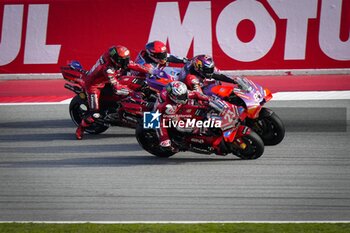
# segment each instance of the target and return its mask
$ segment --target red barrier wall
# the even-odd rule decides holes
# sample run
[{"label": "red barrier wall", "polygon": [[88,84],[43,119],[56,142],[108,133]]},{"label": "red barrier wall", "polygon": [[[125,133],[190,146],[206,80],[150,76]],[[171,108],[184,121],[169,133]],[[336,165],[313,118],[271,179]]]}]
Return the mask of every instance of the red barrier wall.
[{"label": "red barrier wall", "polygon": [[290,69],[311,69],[350,68],[350,0],[344,0],[241,0],[193,1],[183,0],[179,1],[133,0],[24,0],[20,1],[10,0],[1,0],[0,5],[0,73],[58,73],[60,66],[73,59],[80,60],[85,67],[90,68],[101,54],[112,44],[123,44],[131,50],[133,59],[148,41],[156,39],[166,41],[170,52],[178,55],[191,57],[195,54],[205,53],[213,56],[219,68],[225,70]]}]

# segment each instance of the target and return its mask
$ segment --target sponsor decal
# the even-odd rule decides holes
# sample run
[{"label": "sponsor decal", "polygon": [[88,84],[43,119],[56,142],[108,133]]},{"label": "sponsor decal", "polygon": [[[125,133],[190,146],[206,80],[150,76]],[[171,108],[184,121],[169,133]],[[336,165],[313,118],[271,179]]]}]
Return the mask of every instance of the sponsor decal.
[{"label": "sponsor decal", "polygon": [[[167,128],[172,128],[170,127],[186,129],[199,128],[221,128],[222,124],[221,118],[211,118],[203,120],[196,119],[192,118],[188,115],[182,115],[175,114],[171,115],[164,115],[162,119],[162,127]],[[162,115],[158,110],[155,112],[144,112],[144,116],[143,127],[146,128],[160,128],[160,116]]]},{"label": "sponsor decal", "polygon": [[247,127],[245,127],[242,132],[242,133],[244,136],[247,132],[249,128]]},{"label": "sponsor decal", "polygon": [[[350,1],[344,0],[275,1],[271,0],[257,1],[253,0],[209,1],[187,1],[185,5],[179,1],[166,1],[150,0],[148,1],[138,1],[139,6],[130,18],[129,12],[119,12],[121,18],[129,17],[131,23],[118,25],[124,35],[133,35],[134,31],[130,26],[142,20],[146,23],[138,31],[138,37],[122,36],[118,38],[118,44],[127,44],[131,49],[142,48],[147,41],[160,40],[167,44],[171,53],[180,56],[191,56],[195,54],[207,54],[214,57],[215,62],[224,70],[304,69],[324,68],[348,68],[350,59],[349,18]],[[113,9],[118,8],[119,1],[101,1],[109,4],[101,4],[101,10],[93,17],[80,17],[96,8],[93,0],[81,4],[71,4],[71,1],[41,1],[47,4],[38,4],[38,1],[27,0],[25,1],[0,1],[0,73],[30,73],[57,72],[57,65],[77,56],[82,64],[92,64],[97,56],[115,42],[115,33],[104,33],[104,28],[113,28],[114,20],[104,21],[104,15],[113,12]],[[132,1],[125,1],[125,8],[132,7]],[[79,36],[63,36],[78,31]],[[92,28],[95,35],[103,34],[104,36],[91,36]],[[123,56],[129,56],[130,51],[126,50]],[[73,15],[75,20],[71,22],[71,17],[60,17]],[[99,27],[102,23],[106,27]],[[85,56],[88,50],[89,55]]]},{"label": "sponsor decal", "polygon": [[191,142],[193,142],[203,144],[204,142],[204,140],[202,139],[195,138],[191,138]]},{"label": "sponsor decal", "polygon": [[160,128],[160,120],[161,112],[160,114],[158,110],[155,112],[144,112],[143,125],[144,128],[154,128],[152,129]]}]

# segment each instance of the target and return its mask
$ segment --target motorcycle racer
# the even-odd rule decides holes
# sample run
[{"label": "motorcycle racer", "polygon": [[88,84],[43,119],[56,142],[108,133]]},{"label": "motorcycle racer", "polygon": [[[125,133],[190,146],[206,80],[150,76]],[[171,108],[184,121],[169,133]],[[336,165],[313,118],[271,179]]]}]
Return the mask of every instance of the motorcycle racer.
[{"label": "motorcycle racer", "polygon": [[164,67],[168,65],[168,63],[185,63],[189,60],[188,59],[184,57],[179,57],[168,53],[166,46],[163,42],[159,41],[153,41],[146,44],[144,49],[140,51],[136,59],[135,58],[135,62],[142,65],[149,64],[153,66],[155,68],[160,68]]},{"label": "motorcycle racer", "polygon": [[126,47],[119,45],[111,47],[98,59],[96,63],[87,73],[83,78],[84,82],[84,88],[87,95],[90,113],[83,119],[77,129],[75,134],[77,139],[82,140],[85,128],[89,127],[93,122],[100,117],[99,110],[99,99],[102,88],[109,82],[112,86],[115,94],[125,96],[129,95],[129,89],[125,86],[119,84],[117,78],[125,74],[129,70],[133,70],[142,73],[152,73],[152,70],[130,61],[130,51]]},{"label": "motorcycle racer", "polygon": [[219,71],[215,66],[215,64],[211,56],[205,55],[197,55],[186,63],[184,67],[181,70],[179,76],[179,80],[185,83],[190,90],[194,90],[202,93],[202,88],[204,81],[218,80],[226,82],[235,83],[232,79],[223,74],[218,73]]},{"label": "motorcycle racer", "polygon": [[[166,85],[164,90],[160,93],[156,102],[155,107],[160,114],[160,126],[157,130],[157,134],[160,141],[160,145],[164,151],[175,151],[178,149],[171,144],[168,133],[167,128],[165,128],[163,124],[163,120],[164,116],[169,115],[167,116],[174,115],[178,112],[183,108],[186,108],[186,105],[191,104],[188,100],[193,99],[198,100],[198,104],[207,105],[211,104],[209,97],[202,94],[202,93],[195,91],[188,91],[187,86],[183,83],[179,81],[174,81]],[[223,111],[216,106],[215,107],[218,112]]]}]

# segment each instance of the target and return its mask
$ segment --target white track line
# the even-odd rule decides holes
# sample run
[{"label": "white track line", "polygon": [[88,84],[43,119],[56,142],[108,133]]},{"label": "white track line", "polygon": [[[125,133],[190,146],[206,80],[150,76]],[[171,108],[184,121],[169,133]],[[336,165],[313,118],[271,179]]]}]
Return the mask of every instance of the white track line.
[{"label": "white track line", "polygon": [[249,223],[266,223],[279,224],[298,223],[296,224],[303,223],[333,223],[331,224],[338,223],[350,223],[350,221],[0,221],[0,225],[2,223],[25,223],[48,224],[82,224],[86,223],[99,224],[204,224],[211,223],[224,224]]},{"label": "white track line", "polygon": [[310,91],[306,92],[302,91],[298,91],[296,92],[278,92],[273,94],[273,101],[286,100],[332,100],[341,99],[346,100],[350,99],[350,91]]}]

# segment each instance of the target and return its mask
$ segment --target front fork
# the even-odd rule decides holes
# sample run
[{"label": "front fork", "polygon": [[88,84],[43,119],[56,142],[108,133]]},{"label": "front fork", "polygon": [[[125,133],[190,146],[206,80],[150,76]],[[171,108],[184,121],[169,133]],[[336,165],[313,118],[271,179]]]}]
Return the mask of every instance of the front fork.
[{"label": "front fork", "polygon": [[238,129],[236,134],[235,139],[233,142],[233,144],[235,147],[240,149],[243,150],[247,147],[246,143],[242,140],[242,136],[243,137],[250,134],[251,130],[248,126],[242,125],[240,125]]},{"label": "front fork", "polygon": [[266,127],[263,119],[268,117],[270,116],[274,113],[271,109],[267,108],[262,108],[260,112],[259,113],[258,117],[255,119],[247,118],[246,120],[246,124],[250,127],[257,133],[260,135],[262,135],[265,130],[265,126]]}]

